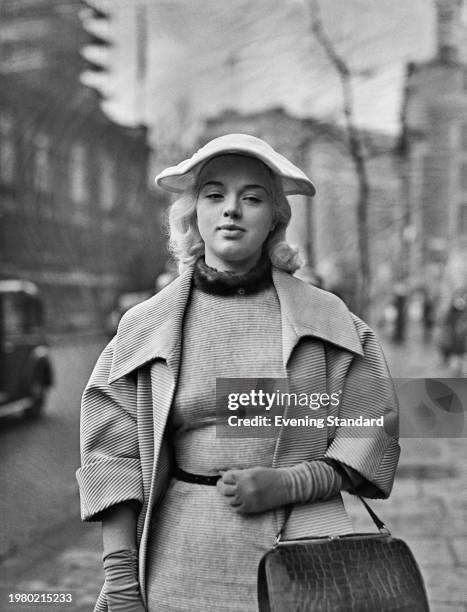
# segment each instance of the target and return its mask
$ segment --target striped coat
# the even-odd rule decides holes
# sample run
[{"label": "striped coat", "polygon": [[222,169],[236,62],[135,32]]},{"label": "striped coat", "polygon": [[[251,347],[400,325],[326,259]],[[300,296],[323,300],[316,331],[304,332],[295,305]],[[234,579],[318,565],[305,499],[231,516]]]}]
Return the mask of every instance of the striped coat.
[{"label": "striped coat", "polygon": [[[160,293],[127,312],[122,319],[117,334],[100,356],[83,395],[81,422],[81,446],[82,466],[77,472],[81,498],[81,514],[83,521],[98,520],[100,511],[125,500],[139,500],[143,506],[138,518],[139,576],[142,595],[145,602],[145,560],[150,520],[166,490],[170,476],[171,461],[165,428],[175,389],[180,365],[183,317],[189,296],[193,269],[190,268]],[[325,457],[338,461],[356,470],[364,479],[359,492],[368,497],[387,497],[391,490],[400,450],[397,440],[397,404],[387,383],[389,376],[385,359],[371,329],[351,313],[336,296],[306,284],[273,267],[273,280],[281,307],[283,361],[289,381],[289,390],[298,393],[341,392],[339,408],[325,408],[328,414],[341,417],[385,417],[385,427],[363,428],[344,426],[282,428],[276,444],[272,466],[280,467]],[[285,538],[343,533],[353,531],[340,497],[295,507],[287,523]],[[291,405],[289,417],[310,416],[310,408]],[[96,604],[96,612],[108,610],[103,590]],[[283,510],[277,510],[278,527],[282,525],[284,518]]]}]

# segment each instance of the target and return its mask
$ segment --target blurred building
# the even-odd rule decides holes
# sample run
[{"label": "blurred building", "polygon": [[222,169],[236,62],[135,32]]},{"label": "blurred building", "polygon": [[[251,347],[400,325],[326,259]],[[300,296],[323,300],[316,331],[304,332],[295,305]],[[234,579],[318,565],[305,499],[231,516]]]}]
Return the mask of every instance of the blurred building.
[{"label": "blurred building", "polygon": [[[316,183],[317,193],[313,199],[300,196],[291,196],[292,217],[287,240],[298,246],[306,263],[317,271],[324,281],[325,287],[335,290],[353,307],[358,267],[357,177],[349,151],[345,131],[336,125],[310,119],[293,118],[280,108],[260,113],[248,115],[228,112],[208,122],[202,143],[218,135],[233,132],[247,132],[264,139],[304,170]],[[400,177],[395,150],[395,140],[387,135],[363,132],[370,186],[370,204],[368,215],[371,266],[373,274],[373,301],[386,294],[389,281],[396,277],[398,263],[396,255],[399,237],[400,201]]]},{"label": "blurred building", "polygon": [[463,256],[467,262],[467,173],[467,39],[466,6],[464,0],[437,0],[437,53],[430,62],[408,64],[403,117],[403,131],[401,145],[401,154],[404,166],[405,252],[408,264],[406,274],[409,279],[417,279],[429,286],[440,282],[446,266],[454,258],[458,261]]},{"label": "blurred building", "polygon": [[161,216],[165,203],[163,196],[150,191],[147,184],[148,151],[145,129],[116,126],[101,112],[97,95],[78,81],[84,63],[79,53],[84,34],[78,15],[81,2],[74,0],[39,0],[21,3],[13,1],[1,3],[2,28],[0,70],[0,253],[1,276],[26,278],[38,282],[45,295],[49,326],[56,331],[97,328],[101,327],[118,294],[123,291],[152,289],[166,262],[164,239],[161,229]]},{"label": "blurred building", "polygon": [[144,0],[81,0],[82,8],[80,15],[82,26],[89,36],[82,48],[82,55],[89,62],[79,77],[82,83],[100,92],[100,107],[114,121],[122,125],[135,126],[146,123],[144,113],[147,73],[148,11],[151,7],[157,13],[156,2],[152,7]]}]

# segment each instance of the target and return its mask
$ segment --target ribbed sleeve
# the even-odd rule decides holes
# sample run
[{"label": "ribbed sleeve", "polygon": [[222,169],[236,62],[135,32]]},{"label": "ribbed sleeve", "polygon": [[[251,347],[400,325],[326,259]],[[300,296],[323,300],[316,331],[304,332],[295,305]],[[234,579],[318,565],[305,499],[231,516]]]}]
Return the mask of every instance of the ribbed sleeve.
[{"label": "ribbed sleeve", "polygon": [[126,376],[110,386],[107,382],[112,361],[113,343],[110,343],[102,353],[96,365],[83,395],[81,412],[81,452],[82,466],[76,474],[80,490],[82,520],[99,520],[98,514],[103,510],[120,502],[133,500],[143,503],[143,491],[136,422],[136,391],[134,383]]},{"label": "ribbed sleeve", "polygon": [[336,428],[335,437],[326,452],[325,457],[339,462],[358,472],[366,480],[356,487],[356,492],[367,497],[380,498],[387,498],[391,491],[400,450],[397,438],[398,434],[398,401],[383,352],[372,330],[355,316],[355,323],[363,340],[364,355],[355,357],[347,375],[339,411],[339,418],[349,419],[361,417],[369,419],[383,417],[385,426],[359,427],[352,425],[341,425]]}]

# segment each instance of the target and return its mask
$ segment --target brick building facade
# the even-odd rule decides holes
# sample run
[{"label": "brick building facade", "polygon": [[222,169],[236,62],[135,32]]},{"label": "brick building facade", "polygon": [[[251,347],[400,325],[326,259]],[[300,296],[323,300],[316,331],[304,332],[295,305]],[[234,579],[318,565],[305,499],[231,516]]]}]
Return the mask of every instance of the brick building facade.
[{"label": "brick building facade", "polygon": [[35,53],[42,60],[37,65],[16,63],[22,53],[6,45],[4,56],[9,60],[0,65],[0,276],[26,278],[38,283],[45,295],[48,326],[53,330],[100,329],[119,292],[132,290],[153,289],[156,277],[163,269],[167,257],[160,219],[166,203],[163,195],[148,189],[147,176],[149,153],[144,129],[126,129],[111,122],[100,110],[96,94],[78,83],[81,61],[79,54],[82,32],[78,16],[79,2],[49,2],[22,5],[14,4],[7,15],[11,26],[21,31],[20,25],[32,19],[45,38],[35,38],[35,51],[24,42],[23,46],[33,59]]}]

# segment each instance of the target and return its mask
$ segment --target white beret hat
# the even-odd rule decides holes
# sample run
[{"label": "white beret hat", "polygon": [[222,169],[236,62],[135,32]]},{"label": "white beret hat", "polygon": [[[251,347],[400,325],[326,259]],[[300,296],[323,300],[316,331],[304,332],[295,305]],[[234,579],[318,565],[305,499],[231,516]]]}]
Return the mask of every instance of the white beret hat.
[{"label": "white beret hat", "polygon": [[293,195],[298,194],[313,196],[316,190],[314,185],[304,172],[260,138],[245,134],[229,134],[213,139],[197,151],[192,157],[181,162],[177,166],[168,167],[157,175],[155,179],[156,184],[165,190],[176,193],[182,193],[189,185],[194,183],[198,172],[204,163],[211,159],[220,155],[237,154],[257,158],[273,171],[281,181],[285,195]]}]

